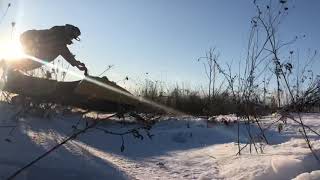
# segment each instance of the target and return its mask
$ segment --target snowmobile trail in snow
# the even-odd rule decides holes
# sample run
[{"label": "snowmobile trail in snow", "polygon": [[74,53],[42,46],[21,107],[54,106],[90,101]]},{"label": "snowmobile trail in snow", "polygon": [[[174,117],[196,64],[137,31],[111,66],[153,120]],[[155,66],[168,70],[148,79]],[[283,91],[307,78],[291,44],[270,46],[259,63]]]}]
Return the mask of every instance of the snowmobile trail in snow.
[{"label": "snowmobile trail in snow", "polygon": [[192,151],[188,152],[174,152],[164,156],[144,158],[145,159],[132,158],[110,153],[102,151],[90,146],[88,146],[80,142],[75,142],[78,146],[83,148],[88,153],[94,156],[101,158],[110,163],[128,176],[129,179],[137,179],[141,180],[146,179],[164,179],[168,180],[181,179],[197,179],[201,177],[204,178],[207,176],[202,173],[206,172],[210,173],[210,178],[214,173],[215,179],[221,179],[219,176],[219,166],[214,158],[210,157],[203,156],[202,151],[196,152],[196,153]]}]

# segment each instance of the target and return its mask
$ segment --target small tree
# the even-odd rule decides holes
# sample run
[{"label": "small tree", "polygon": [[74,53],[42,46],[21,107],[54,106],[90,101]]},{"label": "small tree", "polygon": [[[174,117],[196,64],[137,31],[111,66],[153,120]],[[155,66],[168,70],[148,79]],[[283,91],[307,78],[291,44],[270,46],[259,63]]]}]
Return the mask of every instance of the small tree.
[{"label": "small tree", "polygon": [[198,62],[202,61],[203,65],[207,79],[208,79],[208,101],[210,105],[212,101],[216,93],[215,91],[216,87],[215,88],[217,75],[216,70],[217,70],[216,63],[219,57],[219,53],[217,53],[215,48],[210,48],[205,57],[202,57],[198,58]]}]

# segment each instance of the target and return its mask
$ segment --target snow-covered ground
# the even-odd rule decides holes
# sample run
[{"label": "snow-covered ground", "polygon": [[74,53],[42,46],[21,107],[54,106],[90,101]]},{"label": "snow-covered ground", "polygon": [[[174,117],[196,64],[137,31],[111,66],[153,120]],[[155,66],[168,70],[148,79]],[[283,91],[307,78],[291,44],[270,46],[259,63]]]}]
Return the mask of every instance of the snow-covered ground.
[{"label": "snow-covered ground", "polygon": [[[320,179],[320,164],[316,161],[298,130],[298,126],[290,121],[284,126],[282,132],[278,132],[277,125],[265,132],[270,145],[264,145],[263,153],[257,153],[252,145],[252,154],[249,153],[249,146],[242,151],[242,156],[236,156],[238,148],[237,143],[237,124],[231,122],[227,125],[223,123],[213,123],[207,124],[206,120],[200,118],[184,117],[163,117],[159,122],[155,124],[150,132],[154,136],[150,140],[143,131],[144,140],[135,138],[130,134],[124,136],[125,151],[121,152],[121,137],[107,134],[102,131],[92,129],[81,135],[76,139],[69,142],[21,173],[16,179],[127,179],[199,179],[203,180],[214,179],[300,179]],[[80,120],[80,115],[73,114],[48,118],[25,117],[16,119],[11,117],[18,109],[8,105],[0,104],[0,144],[0,179],[6,179],[14,172],[42,154],[71,134],[75,131],[73,127]],[[124,125],[112,120],[101,123],[101,127],[114,132],[123,132],[137,126],[136,124]],[[320,114],[304,114],[302,119],[320,133]],[[246,127],[241,123],[240,128],[241,136],[240,140],[242,147],[247,143],[248,136]],[[310,134],[315,149],[320,149],[319,137]],[[267,127],[275,118],[270,116],[264,119],[262,126]],[[257,127],[251,125],[250,132],[259,132]],[[80,121],[79,128],[84,126],[84,121]],[[14,128],[4,127],[2,126],[17,126]],[[230,116],[222,119],[234,119]],[[259,138],[255,138],[258,143]],[[320,150],[315,152],[320,154]]]}]

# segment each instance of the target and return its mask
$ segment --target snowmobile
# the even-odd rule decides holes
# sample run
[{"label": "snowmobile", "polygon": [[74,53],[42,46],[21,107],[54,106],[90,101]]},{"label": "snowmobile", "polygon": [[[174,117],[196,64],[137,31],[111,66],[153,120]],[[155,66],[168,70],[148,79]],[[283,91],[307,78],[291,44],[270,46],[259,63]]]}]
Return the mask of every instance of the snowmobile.
[{"label": "snowmobile", "polygon": [[82,80],[72,81],[60,81],[49,79],[29,76],[20,71],[9,71],[5,74],[3,70],[1,81],[1,89],[7,92],[16,94],[20,96],[29,98],[38,103],[53,103],[67,106],[71,106],[93,111],[110,112],[128,111],[134,108],[139,103],[138,100],[134,99],[130,92],[105,77],[100,77],[88,76]]}]

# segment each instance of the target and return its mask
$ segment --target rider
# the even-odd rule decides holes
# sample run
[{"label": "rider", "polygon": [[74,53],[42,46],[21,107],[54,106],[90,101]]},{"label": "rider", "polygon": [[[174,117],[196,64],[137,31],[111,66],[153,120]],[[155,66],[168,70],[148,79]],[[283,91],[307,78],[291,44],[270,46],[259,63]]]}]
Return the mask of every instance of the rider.
[{"label": "rider", "polygon": [[[60,55],[73,66],[77,67],[79,70],[84,71],[84,74],[87,75],[87,69],[84,63],[80,62],[75,59],[75,55],[72,54],[66,45],[71,45],[73,39],[80,41],[79,37],[81,33],[79,28],[70,24],[67,24],[63,26],[55,26],[49,29],[41,30],[29,30],[21,34],[20,39],[22,45],[24,50],[25,54],[32,56],[47,62],[51,62],[57,58]],[[28,59],[25,59],[21,61],[17,61],[13,66],[14,69],[24,70],[27,71],[35,69],[40,67],[44,64]]]}]

